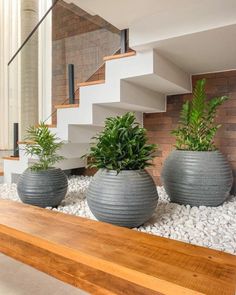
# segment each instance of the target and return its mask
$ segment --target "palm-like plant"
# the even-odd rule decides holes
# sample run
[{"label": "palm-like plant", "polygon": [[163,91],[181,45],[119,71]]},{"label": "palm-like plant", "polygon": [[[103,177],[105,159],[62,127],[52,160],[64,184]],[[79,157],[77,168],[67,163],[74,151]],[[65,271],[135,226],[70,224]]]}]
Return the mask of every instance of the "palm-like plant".
[{"label": "palm-like plant", "polygon": [[25,151],[27,155],[33,156],[37,156],[38,160],[36,163],[31,166],[31,170],[37,171],[42,170],[46,170],[53,167],[53,165],[63,159],[65,158],[58,155],[57,152],[63,144],[56,136],[56,135],[52,133],[46,125],[42,122],[37,126],[32,126],[27,129],[27,135],[25,139],[26,141],[26,146]]},{"label": "palm-like plant", "polygon": [[221,126],[221,125],[215,123],[215,118],[217,109],[221,104],[229,98],[227,96],[215,97],[208,101],[207,100],[205,89],[206,79],[202,79],[197,81],[195,88],[193,92],[193,97],[192,101],[188,101],[183,104],[182,110],[180,114],[180,118],[179,125],[176,129],[172,131],[172,134],[176,136],[176,148],[180,150],[203,151],[211,151],[216,149],[214,142],[214,137],[217,131]]},{"label": "palm-like plant", "polygon": [[84,156],[90,158],[90,167],[100,168],[117,171],[118,173],[122,170],[136,170],[143,169],[151,164],[151,161],[154,156],[153,154],[156,148],[156,144],[147,144],[146,130],[140,127],[135,118],[133,113],[129,112],[122,116],[107,118],[105,122],[105,127],[103,131],[94,138],[96,141],[92,146],[89,154]]}]

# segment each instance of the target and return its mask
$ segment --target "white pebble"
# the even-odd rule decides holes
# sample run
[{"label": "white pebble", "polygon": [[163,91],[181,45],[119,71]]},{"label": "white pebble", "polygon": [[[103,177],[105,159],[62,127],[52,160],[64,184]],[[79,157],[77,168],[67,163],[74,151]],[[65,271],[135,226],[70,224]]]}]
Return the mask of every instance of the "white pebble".
[{"label": "white pebble", "polygon": [[[194,244],[212,248],[231,253],[236,254],[236,197],[232,196],[221,206],[215,208],[203,206],[197,207],[184,206],[169,202],[169,198],[163,187],[158,187],[159,200],[158,205],[151,219],[142,226],[133,230],[143,232],[147,232],[156,235],[174,239]],[[54,208],[53,210],[88,218],[95,219],[88,206],[85,197],[85,193],[92,178],[84,176],[74,176],[69,178],[69,186],[67,195],[58,208]],[[19,198],[17,194],[16,185],[2,184],[0,187],[0,198],[5,199],[9,199],[20,202]],[[46,209],[52,210],[51,207]]]}]

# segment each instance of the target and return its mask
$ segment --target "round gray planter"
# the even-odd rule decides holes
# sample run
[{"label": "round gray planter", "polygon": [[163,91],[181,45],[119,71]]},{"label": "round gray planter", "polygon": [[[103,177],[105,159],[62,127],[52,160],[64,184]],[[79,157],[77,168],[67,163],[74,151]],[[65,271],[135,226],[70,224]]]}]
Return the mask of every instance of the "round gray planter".
[{"label": "round gray planter", "polygon": [[118,175],[116,171],[100,169],[95,175],[92,180],[86,193],[87,201],[90,209],[94,215],[99,220],[121,226],[129,227],[130,228],[139,226],[148,220],[152,215],[157,205],[158,197],[157,190],[154,182],[150,175],[145,170],[134,170],[136,171],[129,170],[121,171]]},{"label": "round gray planter", "polygon": [[232,172],[226,158],[218,151],[201,152],[195,151],[188,151],[174,150],[166,160],[162,172],[162,180],[166,191],[169,196],[171,201],[177,203],[186,205],[187,204],[194,206],[217,206],[223,203],[229,194],[232,184],[233,179],[232,176]]},{"label": "round gray planter", "polygon": [[25,203],[41,207],[55,207],[59,205],[67,193],[68,183],[67,177],[61,169],[55,168],[50,169],[41,171],[33,171],[28,168],[24,172],[18,179],[17,188],[18,194],[22,202]]}]

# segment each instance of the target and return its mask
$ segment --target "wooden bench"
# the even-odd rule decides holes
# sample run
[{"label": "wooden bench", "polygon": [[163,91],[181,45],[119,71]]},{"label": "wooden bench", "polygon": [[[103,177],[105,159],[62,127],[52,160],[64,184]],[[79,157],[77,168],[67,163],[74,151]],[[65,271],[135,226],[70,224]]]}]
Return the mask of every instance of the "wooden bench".
[{"label": "wooden bench", "polygon": [[153,295],[151,294],[190,295],[208,294],[217,295],[234,295],[236,288],[236,256],[213,250],[208,249],[119,227],[78,217],[68,215],[6,200],[0,200],[0,252],[70,284],[85,290],[92,294]]}]

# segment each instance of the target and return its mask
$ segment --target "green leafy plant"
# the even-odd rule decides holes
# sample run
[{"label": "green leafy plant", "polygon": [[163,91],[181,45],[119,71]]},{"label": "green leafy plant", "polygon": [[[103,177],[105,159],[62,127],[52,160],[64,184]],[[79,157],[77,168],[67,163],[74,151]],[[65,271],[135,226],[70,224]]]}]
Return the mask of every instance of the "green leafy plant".
[{"label": "green leafy plant", "polygon": [[215,119],[216,113],[218,107],[229,98],[226,96],[217,97],[207,100],[205,89],[206,79],[202,79],[197,81],[195,88],[193,92],[193,96],[192,101],[188,101],[183,104],[182,110],[180,114],[180,118],[179,125],[176,129],[172,131],[172,134],[176,136],[176,148],[180,150],[203,151],[209,151],[216,150],[214,143],[214,137],[217,131],[221,126],[221,125],[215,123]]},{"label": "green leafy plant", "polygon": [[38,161],[29,168],[34,171],[46,170],[53,167],[53,165],[63,159],[65,158],[58,155],[57,152],[64,143],[57,140],[59,140],[56,135],[52,133],[46,125],[42,121],[37,127],[33,126],[29,127],[26,131],[27,135],[25,139],[26,141],[26,146],[25,151],[27,155],[33,156],[37,156]]},{"label": "green leafy plant", "polygon": [[156,148],[156,144],[147,144],[146,130],[140,127],[136,121],[134,113],[129,112],[122,116],[120,116],[107,118],[105,122],[105,129],[94,138],[96,142],[92,144],[89,154],[84,156],[90,159],[89,167],[101,168],[110,170],[114,170],[118,173],[122,170],[139,170],[151,165],[151,161],[154,156],[154,152]]}]

